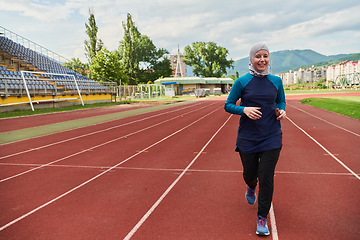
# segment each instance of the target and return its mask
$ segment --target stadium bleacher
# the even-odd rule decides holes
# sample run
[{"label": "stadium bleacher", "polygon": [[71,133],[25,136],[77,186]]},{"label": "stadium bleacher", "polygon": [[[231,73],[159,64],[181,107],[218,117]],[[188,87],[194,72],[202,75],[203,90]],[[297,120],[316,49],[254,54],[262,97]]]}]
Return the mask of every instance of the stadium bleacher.
[{"label": "stadium bleacher", "polygon": [[[0,36],[0,91],[2,96],[21,95],[25,94],[25,85],[20,71],[23,70],[47,73],[51,73],[51,75],[47,74],[24,72],[24,78],[30,93],[34,95],[49,95],[68,94],[77,90],[73,77],[69,76],[57,75],[60,74],[69,74],[75,77],[81,94],[89,94],[110,93],[111,89],[72,70],[63,66],[59,63],[42,54],[37,52],[11,40],[4,36]],[[11,64],[10,68],[6,61],[6,60]]]}]

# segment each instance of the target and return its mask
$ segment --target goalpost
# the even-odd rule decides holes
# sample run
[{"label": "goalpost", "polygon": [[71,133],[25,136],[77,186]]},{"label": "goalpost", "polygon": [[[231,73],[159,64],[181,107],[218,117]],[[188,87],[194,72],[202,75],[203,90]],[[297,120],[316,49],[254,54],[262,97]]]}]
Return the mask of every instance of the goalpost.
[{"label": "goalpost", "polygon": [[[70,74],[51,73],[40,72],[26,71],[25,71],[19,71],[21,72],[21,76],[23,80],[24,87],[25,87],[29,102],[31,106],[33,112],[34,111],[33,102],[32,102],[28,87],[25,78],[24,73],[39,74],[51,75],[64,76],[68,76],[73,78],[75,84],[79,97],[79,98],[66,99],[69,100],[76,99],[80,99],[83,107],[84,105],[84,103],[82,99],[81,93],[76,80],[75,76]],[[42,100],[40,100],[36,102],[40,102]],[[43,81],[45,80],[41,80],[39,81]],[[52,101],[56,101],[55,99]],[[48,101],[50,100],[46,100],[44,101]]]}]

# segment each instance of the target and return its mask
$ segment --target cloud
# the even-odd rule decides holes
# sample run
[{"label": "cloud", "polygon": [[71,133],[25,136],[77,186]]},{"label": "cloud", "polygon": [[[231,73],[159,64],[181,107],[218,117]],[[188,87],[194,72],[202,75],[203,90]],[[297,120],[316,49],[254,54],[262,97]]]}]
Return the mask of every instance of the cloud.
[{"label": "cloud", "polygon": [[331,13],[323,15],[320,15],[316,18],[302,22],[290,24],[290,25],[275,31],[270,31],[266,33],[267,37],[267,41],[275,45],[283,47],[296,46],[305,46],[305,48],[318,49],[323,45],[333,48],[345,43],[347,37],[342,33],[349,31],[360,32],[360,19],[352,13],[360,11],[360,6],[356,6],[351,9],[345,9],[335,13]]},{"label": "cloud", "polygon": [[[257,42],[264,41],[276,46],[288,46],[292,48],[314,48],[320,36],[330,34],[334,31],[343,31],[351,27],[356,28],[356,13],[360,3],[354,1],[346,2],[340,6],[336,1],[314,1],[309,2],[299,1],[266,1],[246,3],[242,1],[225,1],[221,4],[216,5],[211,1],[191,4],[192,8],[181,9],[176,3],[172,2],[174,8],[165,10],[161,8],[156,10],[149,5],[145,5],[155,16],[150,16],[138,10],[139,16],[136,23],[142,33],[147,35],[155,42],[167,43],[165,46],[177,50],[177,42],[183,47],[197,41],[213,41],[229,49],[232,57],[236,59],[247,55],[250,47]],[[307,38],[316,40],[310,42]],[[158,15],[154,13],[164,11]]]},{"label": "cloud", "polygon": [[353,13],[360,13],[360,6],[355,6],[351,9],[347,9],[331,14],[327,14],[304,24],[306,28],[310,29],[309,34],[312,37],[316,37],[324,35],[331,35],[345,31],[351,30],[358,31],[360,30],[360,19],[358,15]]},{"label": "cloud", "polygon": [[73,11],[69,6],[56,3],[42,2],[37,1],[36,3],[29,0],[10,1],[2,0],[0,2],[1,7],[0,8],[1,10],[17,12],[22,16],[31,17],[39,20],[48,21],[55,21],[59,19],[66,19]]},{"label": "cloud", "polygon": [[[84,25],[88,18],[90,7],[94,13],[99,28],[98,37],[102,39],[108,49],[113,50],[117,49],[120,41],[123,37],[122,22],[126,20],[127,13],[131,14],[136,25],[142,34],[149,36],[158,48],[165,48],[176,55],[178,43],[182,51],[185,46],[197,41],[212,41],[229,50],[231,58],[236,59],[246,57],[251,46],[258,42],[266,42],[272,50],[299,49],[312,49],[316,51],[324,50],[328,53],[339,52],[343,49],[353,49],[358,51],[359,47],[346,37],[351,39],[360,33],[358,13],[360,9],[359,0],[348,0],[341,3],[337,0],[314,0],[310,1],[298,0],[289,1],[277,0],[262,0],[256,1],[234,0],[181,0],[124,0],[120,1],[106,0],[59,0],[55,1],[33,0],[21,0],[9,3],[5,0],[0,0],[0,22],[9,22],[9,28],[20,34],[29,34],[33,41],[41,43],[59,53],[67,56],[76,57],[84,51],[83,42],[87,38]],[[344,41],[349,45],[342,46]]]}]

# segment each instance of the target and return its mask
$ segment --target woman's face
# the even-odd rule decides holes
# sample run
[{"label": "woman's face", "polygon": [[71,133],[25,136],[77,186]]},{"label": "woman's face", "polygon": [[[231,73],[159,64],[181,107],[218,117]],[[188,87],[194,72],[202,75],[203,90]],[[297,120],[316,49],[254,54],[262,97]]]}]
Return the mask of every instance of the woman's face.
[{"label": "woman's face", "polygon": [[253,62],[253,63],[257,70],[261,72],[266,70],[266,69],[269,64],[269,53],[265,50],[261,50],[257,52],[256,53],[254,57]]}]

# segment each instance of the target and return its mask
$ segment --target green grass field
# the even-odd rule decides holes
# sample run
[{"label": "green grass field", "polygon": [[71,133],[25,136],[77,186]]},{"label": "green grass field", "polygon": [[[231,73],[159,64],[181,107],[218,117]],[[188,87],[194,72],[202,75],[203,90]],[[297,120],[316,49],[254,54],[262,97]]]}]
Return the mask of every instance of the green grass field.
[{"label": "green grass field", "polygon": [[334,112],[354,118],[360,120],[360,97],[333,97],[331,98],[308,98],[300,100],[300,102],[306,104],[323,109],[333,112]]}]

